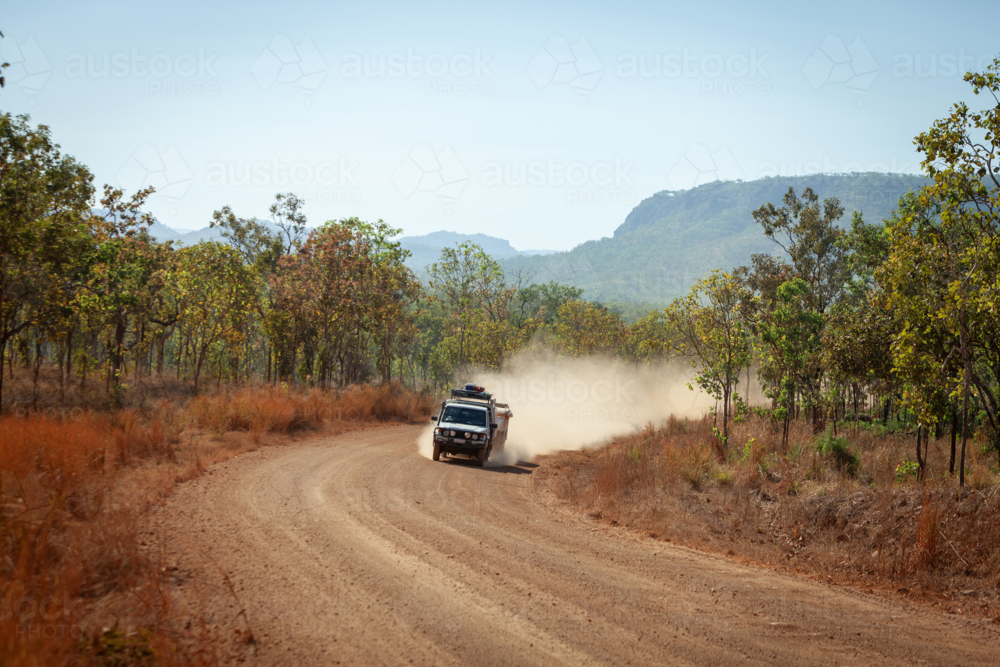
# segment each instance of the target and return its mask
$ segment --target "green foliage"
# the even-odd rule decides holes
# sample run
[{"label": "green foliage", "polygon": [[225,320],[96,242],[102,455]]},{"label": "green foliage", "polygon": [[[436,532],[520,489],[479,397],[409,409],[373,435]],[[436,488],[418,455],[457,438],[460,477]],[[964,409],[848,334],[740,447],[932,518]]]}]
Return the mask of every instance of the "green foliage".
[{"label": "green foliage", "polygon": [[[498,260],[473,243],[445,247],[429,269],[426,291],[406,264],[412,260],[391,225],[352,218],[327,222],[305,237],[304,202],[293,194],[279,194],[269,209],[275,228],[221,207],[211,219],[227,243],[205,243],[182,249],[156,242],[145,232],[153,217],[142,211],[151,189],[130,195],[106,186],[99,215],[94,214],[92,177],[86,168],[60,153],[44,126],[32,127],[26,117],[0,116],[0,395],[4,371],[17,361],[36,369],[45,360],[58,362],[63,383],[98,372],[112,400],[121,401],[129,382],[170,365],[197,389],[211,373],[216,381],[253,377],[275,382],[339,385],[408,376],[415,386],[441,387],[472,367],[502,369],[510,355],[532,344],[568,357],[602,355],[651,366],[681,356],[694,368],[694,384],[718,400],[716,437],[727,447],[730,421],[741,421],[750,413],[743,375],[754,369],[770,404],[751,408],[781,431],[786,450],[792,420],[805,417],[817,431],[848,414],[871,414],[873,423],[853,422],[853,427],[893,433],[954,423],[963,440],[960,474],[969,437],[1000,451],[1000,149],[1000,60],[965,79],[988,103],[978,111],[960,103],[916,140],[927,176],[843,175],[711,184],[683,193],[660,193],[638,205],[614,236],[555,256]],[[820,452],[849,474],[857,473],[858,460],[845,439],[826,434],[815,441]],[[526,268],[541,268],[555,280],[539,285]],[[729,458],[758,459],[752,441]],[[673,297],[668,308],[642,312],[636,302],[663,303]],[[748,264],[731,271],[713,270],[735,258]]]},{"label": "green foliage", "polygon": [[918,463],[907,459],[897,465],[895,469],[895,475],[898,482],[902,482],[911,476],[916,477],[918,473],[919,469]]},{"label": "green foliage", "polygon": [[547,325],[552,325],[556,322],[560,308],[567,302],[580,300],[582,293],[580,289],[551,281],[546,284],[532,284],[522,288],[517,291],[512,309],[516,317],[522,320],[526,320],[534,318]]},{"label": "green foliage", "polygon": [[920,188],[929,181],[925,176],[872,173],[852,173],[763,178],[755,181],[712,182],[686,191],[662,191],[640,201],[611,237],[585,242],[569,251],[542,256],[499,258],[506,271],[524,271],[583,289],[583,298],[599,301],[615,310],[621,302],[641,302],[649,305],[641,312],[622,311],[623,319],[631,323],[659,304],[665,304],[688,293],[696,279],[718,269],[731,272],[736,267],[750,264],[753,254],[770,254],[774,248],[759,225],[752,224],[752,212],[766,202],[779,202],[790,187],[799,192],[807,188],[838,200],[848,213],[837,225],[849,225],[849,211],[863,211],[867,219],[879,221],[888,216],[902,194]]},{"label": "green foliage", "polygon": [[719,486],[731,486],[733,483],[733,475],[731,471],[725,470],[720,468],[715,471],[714,478],[715,483]]},{"label": "green foliage", "polygon": [[71,299],[72,279],[90,219],[89,210],[93,189],[90,171],[70,157],[62,155],[45,125],[32,127],[27,116],[0,115],[0,408],[2,408],[3,364],[4,353],[14,337],[43,319],[50,335],[59,333],[61,313]]},{"label": "green foliage", "polygon": [[678,353],[689,357],[697,372],[695,379],[698,387],[723,403],[723,425],[721,439],[724,450],[727,442],[731,400],[741,374],[751,363],[751,335],[742,307],[749,295],[746,283],[736,275],[717,271],[698,281],[685,298],[676,300],[665,311],[667,324],[675,334],[667,343]]},{"label": "green foliage", "polygon": [[628,328],[617,314],[608,310],[600,304],[577,300],[565,302],[558,310],[558,321],[554,328],[558,348],[569,356],[577,357],[597,355],[613,355],[623,346],[628,336]]},{"label": "green foliage", "polygon": [[531,316],[533,301],[538,303],[535,313],[544,318],[544,307],[560,299],[560,285],[551,285],[523,295],[519,281],[511,284],[498,263],[475,244],[464,243],[442,249],[440,260],[428,267],[429,285],[435,296],[441,300],[448,321],[435,351],[453,368],[464,369],[468,363],[499,370],[508,355],[527,341],[537,324],[535,317]]},{"label": "green foliage", "polygon": [[846,438],[833,436],[832,431],[829,430],[817,438],[815,445],[818,452],[830,460],[843,472],[852,477],[856,476],[860,465],[860,458],[850,447],[850,443]]},{"label": "green foliage", "polygon": [[245,336],[249,329],[249,318],[255,311],[256,294],[250,272],[235,249],[230,246],[216,242],[204,242],[179,251],[172,278],[179,315],[179,333],[192,342],[191,349],[194,371],[194,386],[197,393],[202,369],[211,347],[224,342],[229,348],[240,349],[246,344]]},{"label": "green foliage", "polygon": [[[787,264],[765,256],[754,256],[754,270],[746,270],[748,281],[757,294],[752,306],[762,345],[760,376],[766,388],[766,392],[784,412],[785,425],[783,440],[787,443],[788,430],[787,423],[799,398],[802,407],[811,412],[814,425],[818,420],[825,378],[822,339],[827,322],[844,295],[850,276],[850,263],[844,243],[844,232],[836,226],[845,209],[836,198],[826,198],[821,205],[819,197],[807,187],[799,198],[791,188],[785,195],[782,208],[769,203],[753,212],[754,218],[763,227],[765,235],[785,250],[791,262]],[[860,217],[855,215],[855,224],[860,224]]]},{"label": "green foliage", "polygon": [[746,400],[741,397],[738,393],[734,392],[733,395],[733,422],[738,424],[744,422],[751,412],[751,409]]}]

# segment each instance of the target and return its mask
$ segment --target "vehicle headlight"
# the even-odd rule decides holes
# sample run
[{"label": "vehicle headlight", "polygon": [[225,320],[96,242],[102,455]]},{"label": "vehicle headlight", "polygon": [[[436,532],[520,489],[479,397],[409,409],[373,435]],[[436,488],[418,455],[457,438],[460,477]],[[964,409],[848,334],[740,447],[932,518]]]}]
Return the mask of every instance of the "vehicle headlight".
[{"label": "vehicle headlight", "polygon": [[471,437],[471,433],[467,432],[465,434],[465,438],[468,439]]},{"label": "vehicle headlight", "polygon": [[457,433],[453,430],[452,429],[449,433],[450,436],[454,437],[456,434]]}]

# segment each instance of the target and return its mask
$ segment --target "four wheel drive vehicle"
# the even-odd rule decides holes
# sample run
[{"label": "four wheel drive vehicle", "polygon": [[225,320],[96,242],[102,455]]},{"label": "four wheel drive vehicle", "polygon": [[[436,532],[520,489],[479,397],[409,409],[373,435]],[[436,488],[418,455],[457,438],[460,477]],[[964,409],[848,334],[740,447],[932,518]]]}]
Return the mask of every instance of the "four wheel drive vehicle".
[{"label": "four wheel drive vehicle", "polygon": [[464,455],[473,458],[481,468],[493,451],[502,452],[506,441],[509,421],[512,417],[512,412],[507,404],[497,403],[494,398],[481,387],[467,384],[464,389],[452,389],[450,399],[441,402],[441,411],[437,418],[431,418],[436,424],[433,437],[433,460],[438,461],[441,455]]}]

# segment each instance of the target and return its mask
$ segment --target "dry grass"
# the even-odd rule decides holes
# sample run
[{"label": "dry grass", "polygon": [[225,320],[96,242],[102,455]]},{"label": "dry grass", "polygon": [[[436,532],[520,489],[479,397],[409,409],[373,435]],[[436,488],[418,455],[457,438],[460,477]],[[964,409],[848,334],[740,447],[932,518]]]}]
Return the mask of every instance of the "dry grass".
[{"label": "dry grass", "polygon": [[1000,619],[1000,488],[994,466],[996,454],[984,455],[980,443],[969,443],[968,478],[971,488],[962,490],[947,472],[949,436],[930,443],[927,479],[920,483],[904,464],[915,456],[914,433],[886,434],[874,429],[840,429],[847,446],[840,454],[811,433],[808,424],[794,423],[789,451],[782,451],[780,437],[768,423],[754,417],[731,428],[729,451],[721,457],[710,417],[702,420],[674,420],[616,440],[600,450],[564,453],[547,458],[545,467],[556,492],[579,508],[603,520],[627,526],[650,535],[760,563],[900,595],[915,596],[956,613],[980,613]]},{"label": "dry grass", "polygon": [[292,431],[339,432],[356,424],[375,421],[425,421],[434,402],[395,385],[353,387],[337,392],[300,392],[269,388],[247,388],[186,400],[159,400],[149,406],[104,413],[78,411],[34,412],[26,417],[0,415],[0,665],[97,664],[215,664],[231,653],[231,641],[252,641],[252,633],[236,618],[234,629],[205,628],[198,618],[176,608],[169,591],[168,571],[152,536],[144,531],[144,511],[168,496],[176,483],[196,476],[208,465],[262,445],[289,442]]},{"label": "dry grass", "polygon": [[314,389],[308,393],[294,394],[284,390],[267,387],[247,388],[195,398],[190,403],[190,411],[199,426],[221,436],[230,431],[248,431],[257,442],[264,433],[284,433],[325,424],[379,421],[416,421],[430,414],[431,404],[426,396],[417,395],[395,383],[377,386],[363,385],[327,392]]},{"label": "dry grass", "polygon": [[85,380],[75,375],[68,380],[62,378],[58,368],[45,364],[39,371],[37,382],[33,370],[16,364],[13,368],[6,367],[4,381],[4,412],[17,416],[40,414],[49,418],[76,416],[87,410],[104,410],[123,407],[147,408],[165,400],[185,401],[194,395],[191,384],[170,374],[136,378],[130,374],[123,382],[114,395],[109,395],[107,383],[101,372],[91,371]]}]

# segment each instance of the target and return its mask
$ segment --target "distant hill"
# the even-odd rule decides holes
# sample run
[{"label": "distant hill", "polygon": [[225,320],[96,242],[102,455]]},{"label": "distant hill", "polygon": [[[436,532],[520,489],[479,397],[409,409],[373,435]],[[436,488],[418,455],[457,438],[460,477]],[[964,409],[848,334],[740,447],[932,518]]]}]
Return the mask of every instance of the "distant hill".
[{"label": "distant hill", "polygon": [[[426,267],[438,260],[442,248],[467,241],[477,244],[492,256],[498,259],[533,256],[557,252],[548,250],[538,250],[518,251],[506,240],[482,234],[463,234],[447,231],[440,231],[420,236],[400,237],[398,240],[404,248],[412,252],[406,263],[421,277],[426,277]],[[221,229],[208,227],[193,231],[175,230],[155,220],[149,231],[151,235],[160,242],[170,241],[187,246],[194,245],[202,241],[222,241]],[[274,233],[279,230],[272,221],[257,219]],[[312,228],[306,230],[307,235]]]},{"label": "distant hill", "polygon": [[798,193],[810,186],[821,199],[837,197],[846,210],[841,224],[848,225],[853,211],[861,211],[867,221],[882,221],[896,206],[901,195],[929,183],[924,176],[874,173],[766,178],[749,182],[712,182],[687,191],[662,191],[640,202],[615,231],[613,236],[584,243],[570,251],[531,257],[513,257],[501,260],[507,270],[527,268],[538,283],[554,280],[584,289],[584,298],[610,303],[633,302],[664,304],[688,291],[693,282],[715,268],[728,269],[749,263],[752,254],[781,251],[763,233],[752,217],[752,211],[769,202],[778,205],[790,186]]},{"label": "distant hill", "polygon": [[[170,241],[187,246],[191,246],[203,241],[223,241],[221,228],[206,227],[198,230],[189,231],[173,229],[155,220],[149,229],[150,235],[158,241],[163,242]],[[275,232],[280,230],[272,221],[257,219],[258,223],[265,225],[270,231]],[[308,227],[305,232],[306,236],[312,229]]]},{"label": "distant hill", "polygon": [[[798,193],[809,186],[823,199],[837,196],[846,210],[841,224],[848,225],[853,211],[861,211],[868,222],[884,220],[896,206],[901,196],[930,182],[924,176],[874,173],[765,178],[748,182],[712,182],[687,191],[661,191],[640,202],[611,236],[583,243],[570,251],[518,250],[506,240],[484,234],[465,234],[447,231],[399,238],[403,247],[412,253],[407,263],[419,277],[426,280],[426,267],[439,259],[441,248],[466,241],[478,244],[508,270],[527,269],[535,282],[557,281],[583,289],[585,298],[605,303],[630,316],[663,305],[686,292],[696,280],[715,268],[728,269],[749,263],[752,254],[779,252],[777,245],[765,238],[760,228],[752,219],[752,211],[770,201],[778,206],[790,186]],[[206,228],[188,232],[174,230],[157,222],[150,231],[156,239],[192,245],[202,240],[219,239],[218,229]],[[260,221],[272,227],[271,221]]]},{"label": "distant hill", "polygon": [[407,265],[421,276],[426,272],[426,267],[435,262],[440,258],[442,248],[465,242],[478,244],[486,253],[499,260],[503,259],[548,254],[556,251],[536,250],[518,251],[506,240],[479,233],[468,234],[446,231],[439,231],[420,236],[406,236],[398,239],[403,248],[411,251],[411,256],[407,261]]}]

